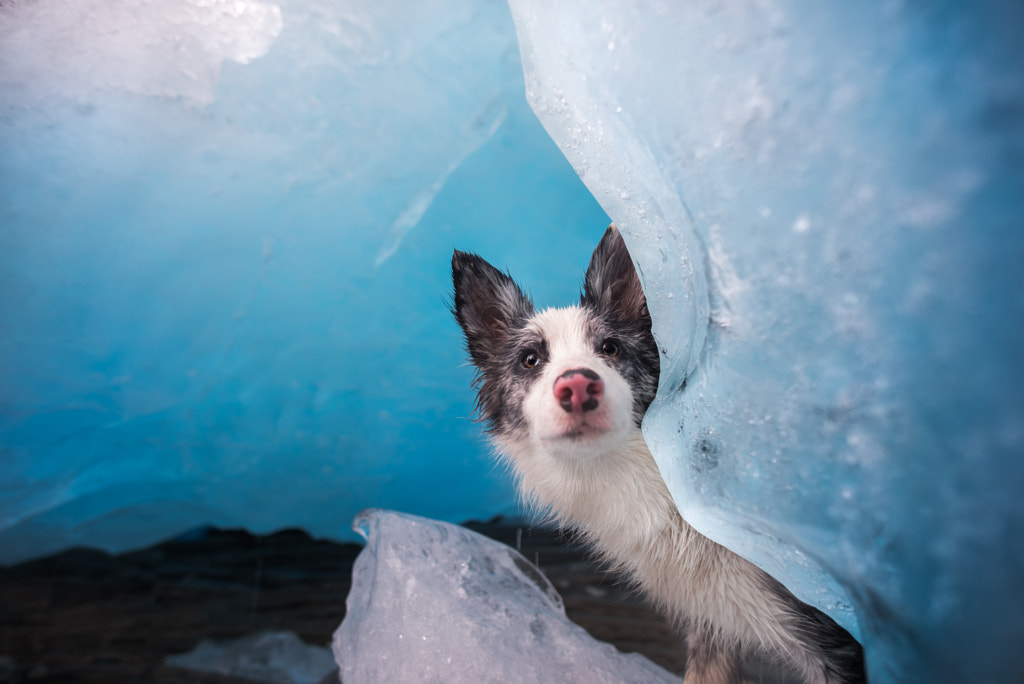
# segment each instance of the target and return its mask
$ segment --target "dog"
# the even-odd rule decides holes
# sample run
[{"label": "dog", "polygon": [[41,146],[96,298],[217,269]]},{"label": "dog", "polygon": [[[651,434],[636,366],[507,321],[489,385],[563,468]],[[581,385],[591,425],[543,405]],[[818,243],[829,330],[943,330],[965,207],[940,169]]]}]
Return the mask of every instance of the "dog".
[{"label": "dog", "polygon": [[612,224],[592,254],[579,305],[538,311],[512,278],[473,253],[453,252],[453,313],[464,334],[467,352],[476,369],[477,411],[500,458],[510,467],[522,497],[562,525],[573,528],[612,569],[626,576],[686,635],[688,650],[686,684],[730,684],[742,681],[742,661],[755,654],[772,658],[789,667],[809,684],[866,682],[861,645],[826,614],[802,602],[763,570],[694,530],[681,517],[641,433],[641,420],[656,394],[659,377],[659,355],[642,286],[618,229]]}]

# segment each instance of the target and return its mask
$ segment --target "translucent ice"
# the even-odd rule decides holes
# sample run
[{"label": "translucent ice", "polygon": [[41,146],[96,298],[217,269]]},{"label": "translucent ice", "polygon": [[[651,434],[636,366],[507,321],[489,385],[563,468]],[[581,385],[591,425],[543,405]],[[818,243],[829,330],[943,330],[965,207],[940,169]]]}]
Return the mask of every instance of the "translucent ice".
[{"label": "translucent ice", "polygon": [[[584,264],[607,219],[526,106],[511,17],[503,0],[29,0],[0,3],[0,564],[82,543],[118,551],[151,543],[198,525],[244,526],[258,533],[298,525],[319,536],[349,537],[349,520],[366,506],[389,506],[455,521],[516,510],[512,488],[493,465],[472,420],[471,371],[464,364],[457,329],[446,308],[447,265],[454,246],[490,254],[546,292],[576,287],[580,269],[559,270],[558,263]],[[526,249],[557,230],[564,231],[542,254]]]},{"label": "translucent ice", "polygon": [[599,643],[567,618],[559,594],[538,569],[509,547],[458,526],[390,511],[365,511],[355,522],[355,528],[366,538],[367,546],[357,559],[345,618],[335,634],[333,648],[344,684],[374,684],[378,682],[576,682],[580,684],[677,682],[681,681],[638,654],[622,654],[609,644]]},{"label": "translucent ice", "polygon": [[307,645],[293,632],[263,632],[225,643],[205,639],[191,652],[166,658],[165,665],[184,669],[277,684],[319,684],[323,682],[336,682],[336,666],[328,648]]},{"label": "translucent ice", "polygon": [[644,280],[664,361],[659,398],[645,419],[645,433],[683,515],[700,529],[761,565],[864,638],[872,681],[1018,681],[1024,674],[1016,646],[1024,637],[1024,498],[1024,267],[1024,53],[1016,32],[1024,21],[1019,1],[822,3],[781,0],[751,3],[634,3],[512,0],[531,105],[585,182],[622,230]]}]

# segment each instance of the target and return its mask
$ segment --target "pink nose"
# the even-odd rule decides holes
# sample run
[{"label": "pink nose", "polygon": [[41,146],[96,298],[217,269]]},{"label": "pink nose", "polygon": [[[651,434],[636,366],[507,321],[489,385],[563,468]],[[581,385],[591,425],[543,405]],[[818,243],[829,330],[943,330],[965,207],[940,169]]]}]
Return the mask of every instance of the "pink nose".
[{"label": "pink nose", "polygon": [[588,369],[575,369],[566,372],[556,379],[553,390],[556,399],[561,407],[568,413],[593,411],[598,408],[600,401],[603,397],[604,383],[596,373]]}]

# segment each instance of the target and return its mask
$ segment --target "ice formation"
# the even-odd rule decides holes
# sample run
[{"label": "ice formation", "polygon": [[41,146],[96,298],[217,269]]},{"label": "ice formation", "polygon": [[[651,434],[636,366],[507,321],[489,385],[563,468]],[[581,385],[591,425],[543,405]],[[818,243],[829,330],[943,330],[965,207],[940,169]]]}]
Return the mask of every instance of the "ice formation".
[{"label": "ice formation", "polygon": [[[384,505],[454,520],[512,510],[512,493],[478,439],[457,331],[444,306],[451,248],[479,251],[533,285],[540,305],[566,302],[607,220],[526,110],[511,20],[498,0],[336,3],[325,0],[25,0],[0,6],[0,563],[84,543],[119,551],[201,524],[243,525],[257,532],[292,524],[340,538],[358,508]],[[1024,501],[1024,361],[1024,232],[1019,227],[1024,189],[1024,59],[1018,38],[1024,10],[1013,0],[820,3],[792,0],[625,3],[512,0],[529,97],[543,124],[626,237],[645,281],[664,360],[661,392],[644,429],[683,514],[697,527],[755,561],[863,637],[873,682],[1024,680],[1014,649],[1024,638]]]},{"label": "ice formation", "polygon": [[531,105],[585,182],[622,230],[644,280],[664,361],[659,397],[645,419],[645,434],[684,516],[702,531],[752,559],[863,638],[871,681],[1018,681],[1024,674],[1015,646],[1024,636],[1024,503],[1019,494],[1024,478],[1024,234],[1020,227],[1024,189],[1024,53],[1015,32],[1024,24],[1021,3],[997,0],[975,3],[822,3],[781,0],[753,3],[633,3],[512,1]]},{"label": "ice formation", "polygon": [[263,632],[244,637],[234,641],[223,643],[204,639],[191,652],[170,656],[164,660],[166,665],[183,669],[276,684],[328,684],[337,682],[337,669],[330,650],[324,647],[307,645],[293,632]]},{"label": "ice formation", "polygon": [[353,524],[368,544],[356,561],[345,619],[335,633],[333,650],[345,684],[371,684],[379,682],[473,682],[615,684],[679,683],[679,679],[638,654],[624,654],[590,637],[585,630],[567,619],[560,595],[540,571],[513,549],[462,527],[391,511],[373,510],[362,513]]},{"label": "ice formation", "polygon": [[[517,510],[510,485],[493,464],[472,420],[471,370],[464,366],[458,331],[446,308],[452,248],[481,251],[530,278],[539,299],[570,296],[607,219],[525,103],[512,19],[503,0],[360,1],[306,0],[33,0],[0,3],[0,564],[83,543],[116,551],[148,544],[198,525],[244,526],[257,533],[298,525],[315,535],[351,538],[350,519],[366,506],[388,506],[455,521]],[[529,249],[557,231],[561,237],[540,252]]]}]

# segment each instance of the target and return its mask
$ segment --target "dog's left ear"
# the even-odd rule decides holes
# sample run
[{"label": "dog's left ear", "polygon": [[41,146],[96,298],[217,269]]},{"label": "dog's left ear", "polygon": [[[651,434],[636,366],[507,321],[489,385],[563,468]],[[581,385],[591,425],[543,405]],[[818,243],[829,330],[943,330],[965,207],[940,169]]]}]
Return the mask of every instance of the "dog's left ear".
[{"label": "dog's left ear", "polygon": [[613,316],[622,322],[650,330],[651,321],[643,289],[628,251],[616,226],[611,224],[593,254],[586,274],[581,304]]}]

